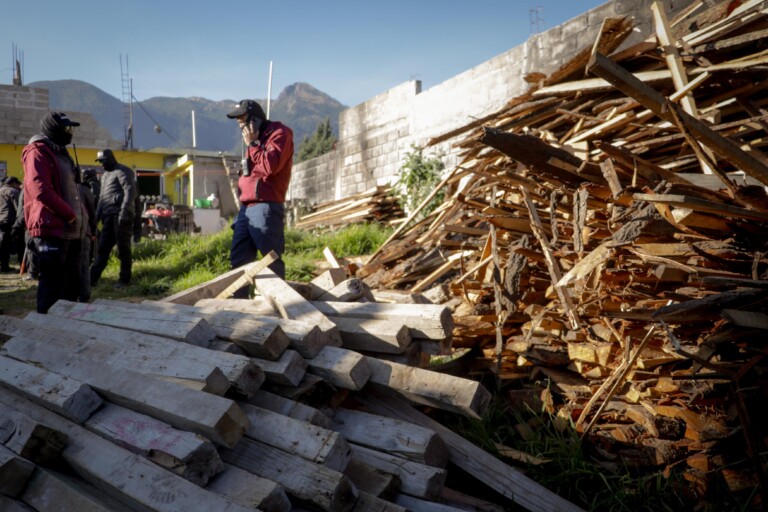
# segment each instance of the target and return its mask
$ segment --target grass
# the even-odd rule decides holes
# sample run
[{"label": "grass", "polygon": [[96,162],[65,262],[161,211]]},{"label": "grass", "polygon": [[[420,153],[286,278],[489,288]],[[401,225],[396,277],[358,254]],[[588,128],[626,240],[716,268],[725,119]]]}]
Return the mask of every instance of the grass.
[{"label": "grass", "polygon": [[[229,251],[232,234],[231,229],[224,229],[218,233],[210,235],[193,235],[183,234],[169,235],[165,240],[143,239],[133,246],[132,280],[129,286],[119,289],[112,288],[118,279],[119,262],[114,252],[98,284],[92,291],[92,299],[103,298],[132,301],[165,297],[209,280],[229,271]],[[375,224],[354,224],[337,231],[318,233],[288,229],[286,233],[286,250],[283,258],[286,264],[286,279],[294,281],[310,281],[318,274],[324,260],[323,249],[327,246],[339,257],[353,257],[371,253],[391,235],[391,230]],[[0,294],[0,313],[18,315],[35,309],[36,289],[33,282],[22,282],[17,274],[2,274],[3,284]]]}]

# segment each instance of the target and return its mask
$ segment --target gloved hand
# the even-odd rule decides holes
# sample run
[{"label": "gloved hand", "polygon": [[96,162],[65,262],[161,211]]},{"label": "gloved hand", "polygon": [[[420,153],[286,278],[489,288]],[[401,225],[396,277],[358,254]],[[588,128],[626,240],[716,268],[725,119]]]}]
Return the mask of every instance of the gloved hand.
[{"label": "gloved hand", "polygon": [[132,225],[132,216],[124,212],[121,212],[118,217],[118,224],[122,227],[128,226]]}]

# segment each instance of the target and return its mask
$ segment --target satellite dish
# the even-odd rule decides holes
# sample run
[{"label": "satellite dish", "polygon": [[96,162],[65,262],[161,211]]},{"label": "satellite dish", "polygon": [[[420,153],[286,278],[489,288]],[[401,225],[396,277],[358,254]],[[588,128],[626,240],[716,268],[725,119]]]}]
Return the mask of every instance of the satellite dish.
[{"label": "satellite dish", "polygon": [[155,125],[154,127],[154,131],[159,134],[160,133],[162,132],[162,128],[158,125]]}]

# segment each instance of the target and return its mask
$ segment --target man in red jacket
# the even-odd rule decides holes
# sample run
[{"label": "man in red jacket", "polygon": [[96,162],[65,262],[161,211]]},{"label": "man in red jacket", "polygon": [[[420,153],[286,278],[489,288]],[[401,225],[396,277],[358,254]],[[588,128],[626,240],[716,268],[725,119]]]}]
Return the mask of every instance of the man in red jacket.
[{"label": "man in red jacket", "polygon": [[79,291],[79,267],[81,248],[81,240],[85,233],[86,214],[78,190],[75,163],[65,147],[71,143],[74,129],[79,123],[72,121],[65,113],[51,112],[41,120],[41,133],[32,137],[21,153],[25,177],[23,181],[24,215],[29,236],[28,249],[37,256],[39,277],[37,295],[37,311],[44,314],[59,298],[77,302]]},{"label": "man in red jacket", "polygon": [[[280,257],[284,251],[285,240],[284,235],[285,212],[284,204],[291,176],[292,158],[294,150],[293,131],[281,123],[267,120],[262,107],[254,100],[241,100],[226,117],[238,120],[246,150],[238,181],[238,191],[241,207],[232,227],[234,231],[230,255],[231,268],[236,268],[256,260],[258,251],[263,256],[274,250]],[[281,278],[285,278],[285,266],[282,257],[269,266]],[[236,292],[235,297],[247,297],[248,288]]]}]

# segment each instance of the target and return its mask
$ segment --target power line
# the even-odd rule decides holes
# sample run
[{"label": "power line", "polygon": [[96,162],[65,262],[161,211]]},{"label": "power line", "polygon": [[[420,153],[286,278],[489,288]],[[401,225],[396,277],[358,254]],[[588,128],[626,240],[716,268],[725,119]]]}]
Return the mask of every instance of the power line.
[{"label": "power line", "polygon": [[159,133],[164,133],[176,143],[181,149],[185,146],[181,143],[166,130],[162,128],[159,122],[153,118],[153,117],[137,99],[136,99],[131,92],[131,97],[133,100],[141,109],[155,124],[155,130]]}]

